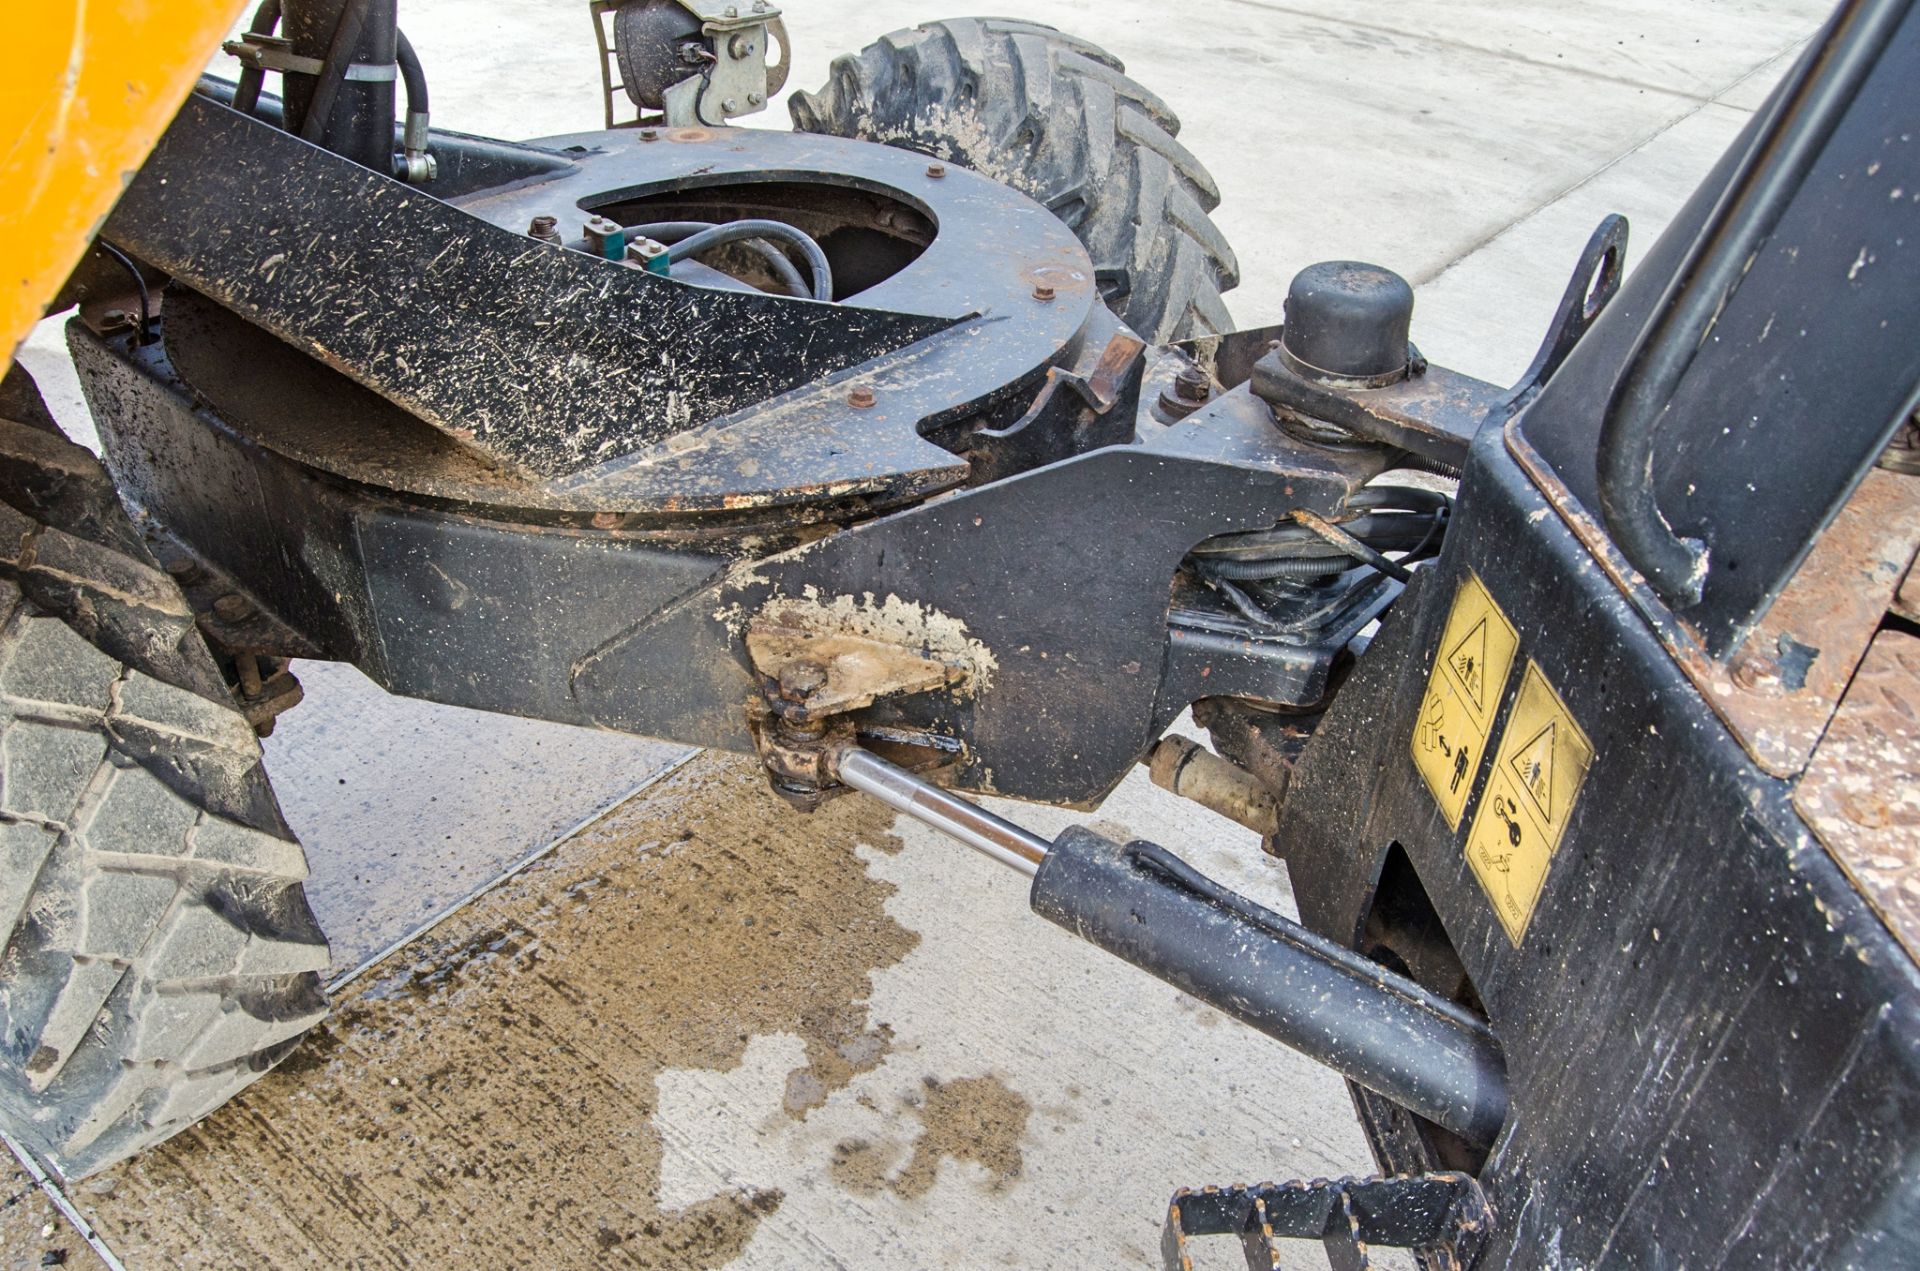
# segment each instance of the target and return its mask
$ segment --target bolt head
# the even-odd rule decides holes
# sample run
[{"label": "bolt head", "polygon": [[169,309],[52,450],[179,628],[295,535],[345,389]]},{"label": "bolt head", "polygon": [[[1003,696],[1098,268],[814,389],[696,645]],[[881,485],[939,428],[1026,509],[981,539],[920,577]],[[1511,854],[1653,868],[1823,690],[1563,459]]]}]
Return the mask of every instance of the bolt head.
[{"label": "bolt head", "polygon": [[864,409],[869,408],[875,405],[877,397],[873,389],[865,385],[857,385],[850,390],[847,396],[847,403],[855,408]]},{"label": "bolt head", "polygon": [[935,163],[930,165],[926,169],[926,175],[930,178],[938,179],[943,177],[948,173],[945,164]]},{"label": "bolt head", "polygon": [[655,128],[644,128],[639,131],[639,139],[644,142],[650,142],[657,141],[660,135],[659,130]]},{"label": "bolt head", "polygon": [[740,108],[737,99],[729,98],[723,101],[722,105],[724,114],[734,114],[739,113]]},{"label": "bolt head", "polygon": [[1211,385],[1205,373],[1194,367],[1189,367],[1180,371],[1174,381],[1176,395],[1186,401],[1200,403],[1207,401],[1211,395]]},{"label": "bolt head", "polygon": [[225,622],[238,622],[250,616],[253,610],[251,602],[245,597],[236,593],[229,593],[219,597],[214,603],[213,608],[216,617]]},{"label": "bolt head", "polygon": [[1042,284],[1034,286],[1032,294],[1035,300],[1046,302],[1054,301],[1056,294],[1055,289],[1049,285]]},{"label": "bolt head", "polygon": [[752,106],[758,106],[764,103],[764,99],[763,95],[757,92],[749,92],[748,97],[748,103]]}]

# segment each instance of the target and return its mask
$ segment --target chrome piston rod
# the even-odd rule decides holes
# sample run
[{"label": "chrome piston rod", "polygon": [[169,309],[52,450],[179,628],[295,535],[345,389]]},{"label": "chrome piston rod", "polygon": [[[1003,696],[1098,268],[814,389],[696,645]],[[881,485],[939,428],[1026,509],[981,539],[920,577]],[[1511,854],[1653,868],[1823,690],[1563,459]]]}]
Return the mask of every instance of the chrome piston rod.
[{"label": "chrome piston rod", "polygon": [[840,751],[835,758],[836,775],[844,785],[872,796],[901,813],[919,820],[1031,878],[1051,847],[1050,842],[966,800],[929,783],[860,747],[850,746]]}]

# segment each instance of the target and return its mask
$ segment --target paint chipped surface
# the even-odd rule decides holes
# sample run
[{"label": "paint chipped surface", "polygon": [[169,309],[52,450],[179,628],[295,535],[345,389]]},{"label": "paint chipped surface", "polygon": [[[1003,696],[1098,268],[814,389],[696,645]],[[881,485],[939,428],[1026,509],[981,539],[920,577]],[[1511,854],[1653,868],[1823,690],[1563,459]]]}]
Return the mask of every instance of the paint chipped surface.
[{"label": "paint chipped surface", "polygon": [[894,594],[878,600],[874,594],[826,596],[813,586],[808,586],[800,597],[779,597],[768,602],[759,613],[771,624],[794,629],[841,633],[908,649],[928,659],[966,668],[968,681],[976,691],[986,688],[997,665],[993,652],[982,642],[971,636],[964,620]]}]

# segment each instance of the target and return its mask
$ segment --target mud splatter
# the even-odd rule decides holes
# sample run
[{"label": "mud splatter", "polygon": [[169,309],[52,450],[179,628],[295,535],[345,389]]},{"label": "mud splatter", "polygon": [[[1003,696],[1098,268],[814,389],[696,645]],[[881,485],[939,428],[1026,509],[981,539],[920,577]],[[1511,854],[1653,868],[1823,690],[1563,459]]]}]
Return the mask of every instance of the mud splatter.
[{"label": "mud splatter", "polygon": [[[807,1090],[823,1098],[885,1055],[891,1030],[868,1021],[869,971],[897,963],[918,941],[883,912],[891,886],[868,876],[855,845],[890,848],[891,813],[871,800],[840,799],[802,823],[772,800],[751,761],[705,755],[378,968],[294,1058],[193,1130],[106,1176],[119,1181],[113,1194],[81,1197],[90,1218],[132,1265],[192,1266],[465,1264],[675,1268],[716,1267],[740,1253],[781,1194],[747,1187],[669,1212],[657,1202],[662,1147],[654,1116],[663,1069],[735,1067],[753,1035],[790,1031],[805,1041]],[[940,1152],[974,1159],[945,1131]],[[943,1102],[928,1127],[955,1121]]]},{"label": "mud splatter", "polygon": [[889,1186],[888,1176],[898,1162],[904,1150],[900,1145],[888,1142],[878,1142],[861,1138],[850,1138],[836,1144],[829,1168],[830,1175],[838,1186],[853,1193],[864,1196],[876,1195]]},{"label": "mud splatter", "polygon": [[907,1200],[922,1196],[936,1184],[941,1159],[972,1161],[985,1167],[991,1175],[989,1189],[998,1192],[1019,1176],[1024,1161],[1020,1147],[1032,1109],[1029,1101],[992,1076],[944,1081],[924,1077],[921,1089],[907,1095],[904,1101],[920,1118],[924,1130],[913,1143],[911,1157],[896,1176],[893,1172],[906,1149],[896,1143],[857,1137],[837,1142],[828,1168],[837,1186],[866,1197],[886,1189]]}]

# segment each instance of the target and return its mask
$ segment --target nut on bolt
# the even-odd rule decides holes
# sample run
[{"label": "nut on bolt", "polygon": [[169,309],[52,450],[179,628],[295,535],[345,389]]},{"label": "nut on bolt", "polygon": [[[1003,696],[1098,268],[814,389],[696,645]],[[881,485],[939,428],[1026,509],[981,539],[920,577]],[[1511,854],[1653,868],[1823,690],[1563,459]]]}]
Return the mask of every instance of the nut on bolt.
[{"label": "nut on bolt", "polygon": [[225,622],[240,622],[253,614],[253,605],[246,597],[236,593],[227,593],[217,598],[213,605],[213,611],[216,617]]},{"label": "nut on bolt", "polygon": [[876,404],[877,398],[873,389],[865,385],[857,385],[850,390],[847,396],[847,401],[849,405],[859,409],[865,409],[870,408]]},{"label": "nut on bolt", "polygon": [[799,661],[787,665],[781,669],[777,679],[779,695],[784,701],[797,703],[803,701],[825,687],[829,679],[827,669],[819,664],[808,661]]},{"label": "nut on bolt", "polygon": [[1198,404],[1207,402],[1211,396],[1211,386],[1208,376],[1198,368],[1190,366],[1181,370],[1176,376],[1174,382],[1175,393],[1181,400]]},{"label": "nut on bolt", "polygon": [[1050,302],[1054,300],[1056,295],[1055,289],[1051,285],[1041,284],[1034,287],[1032,293],[1034,299],[1043,302]]}]

